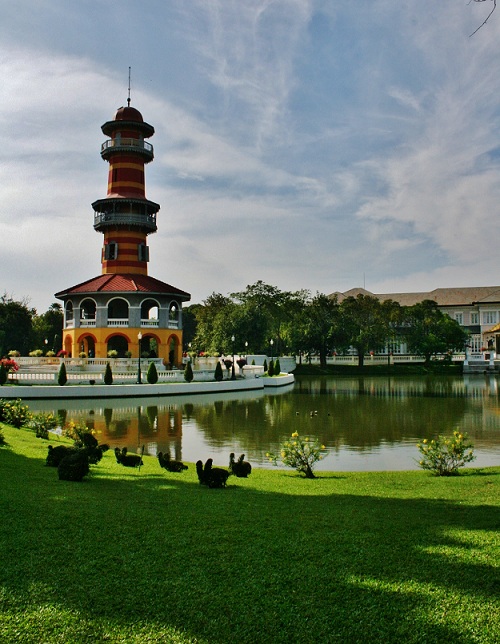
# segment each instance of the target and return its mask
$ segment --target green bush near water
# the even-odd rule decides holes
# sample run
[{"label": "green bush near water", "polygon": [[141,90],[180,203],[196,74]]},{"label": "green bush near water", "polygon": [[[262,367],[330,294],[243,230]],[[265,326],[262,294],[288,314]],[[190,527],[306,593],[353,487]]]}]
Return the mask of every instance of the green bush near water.
[{"label": "green bush near water", "polygon": [[119,467],[111,449],[80,486],[60,480],[44,464],[48,448],[31,431],[2,426],[8,446],[0,448],[0,540],[3,552],[0,593],[1,610],[0,639],[4,642],[166,642],[208,644],[351,642],[426,644],[450,642],[489,644],[500,639],[498,596],[500,589],[500,468],[468,469],[459,477],[434,477],[426,472],[320,473],[311,481],[289,471],[253,469],[250,479],[230,478],[226,489],[211,490],[199,485],[193,465],[181,477],[161,471],[155,458],[147,455],[140,471]]}]

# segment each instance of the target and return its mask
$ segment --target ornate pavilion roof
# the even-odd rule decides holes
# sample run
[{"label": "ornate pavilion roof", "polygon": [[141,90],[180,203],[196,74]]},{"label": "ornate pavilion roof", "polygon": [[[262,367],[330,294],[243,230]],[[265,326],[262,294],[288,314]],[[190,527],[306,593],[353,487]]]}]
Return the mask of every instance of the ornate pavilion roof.
[{"label": "ornate pavilion roof", "polygon": [[149,276],[137,274],[103,274],[81,283],[58,292],[54,296],[60,299],[75,294],[108,293],[125,293],[140,292],[154,294],[166,294],[173,295],[184,301],[188,301],[192,298],[190,294],[155,278]]}]

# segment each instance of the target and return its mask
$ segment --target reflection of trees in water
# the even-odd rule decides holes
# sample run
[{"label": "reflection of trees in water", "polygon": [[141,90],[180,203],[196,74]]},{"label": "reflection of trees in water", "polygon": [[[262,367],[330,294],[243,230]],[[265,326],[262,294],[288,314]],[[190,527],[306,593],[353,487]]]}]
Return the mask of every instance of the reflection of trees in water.
[{"label": "reflection of trees in water", "polygon": [[198,436],[200,443],[221,451],[238,451],[265,462],[266,451],[277,451],[281,441],[295,431],[316,436],[331,449],[339,449],[344,445],[360,452],[386,444],[412,442],[438,434],[448,434],[456,428],[468,432],[476,445],[500,445],[500,413],[496,383],[490,379],[432,378],[299,378],[293,390],[282,395],[266,395],[253,398],[196,402],[139,406],[108,407],[95,412],[71,409],[58,411],[59,416],[68,420],[84,420],[100,433],[99,439],[114,446],[133,448],[144,442],[152,454],[170,449],[173,457],[182,461],[183,422],[193,432],[194,446]]},{"label": "reflection of trees in water", "polygon": [[[379,388],[370,389],[366,382],[357,381],[355,388],[340,394],[327,388],[332,379],[320,381],[319,387],[310,382],[302,383],[288,396],[268,396],[252,401],[226,401],[195,408],[194,417],[207,442],[215,447],[226,444],[239,444],[242,450],[264,452],[277,449],[281,440],[296,431],[304,435],[314,435],[331,448],[345,445],[362,450],[375,447],[385,443],[398,443],[405,439],[413,440],[433,435],[450,433],[464,417],[468,404],[467,398],[460,396],[446,397],[443,393],[450,383],[426,384],[419,389],[420,395],[402,396],[388,390],[385,396],[379,395]],[[428,397],[424,392],[434,392]]]}]

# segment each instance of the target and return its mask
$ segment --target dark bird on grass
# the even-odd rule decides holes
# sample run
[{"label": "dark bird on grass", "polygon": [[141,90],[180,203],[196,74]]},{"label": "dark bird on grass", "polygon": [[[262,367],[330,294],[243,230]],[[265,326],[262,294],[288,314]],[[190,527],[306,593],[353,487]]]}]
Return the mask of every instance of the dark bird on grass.
[{"label": "dark bird on grass", "polygon": [[232,473],[223,468],[213,467],[213,459],[209,458],[203,467],[202,460],[197,461],[196,466],[198,476],[200,483],[206,485],[211,488],[219,488],[226,487],[227,480]]},{"label": "dark bird on grass", "polygon": [[160,451],[157,456],[160,466],[170,472],[180,472],[188,469],[188,466],[180,461],[175,460],[171,459],[169,450],[164,454]]},{"label": "dark bird on grass", "polygon": [[121,451],[117,446],[114,451],[116,457],[117,463],[121,464],[127,467],[139,467],[143,465],[143,461],[141,455],[131,454],[127,454],[127,447],[124,447]]},{"label": "dark bird on grass", "polygon": [[58,467],[60,463],[65,457],[75,453],[79,450],[75,447],[72,447],[63,445],[59,445],[55,447],[49,444],[48,449],[48,454],[46,460],[46,465],[50,467]]},{"label": "dark bird on grass", "polygon": [[230,472],[240,478],[246,478],[251,472],[252,468],[249,462],[244,460],[244,454],[241,454],[237,461],[235,461],[235,454],[231,452],[230,456],[229,467]]},{"label": "dark bird on grass", "polygon": [[58,466],[58,474],[59,480],[74,481],[81,482],[85,476],[89,473],[89,457],[85,449],[78,449],[63,458]]}]

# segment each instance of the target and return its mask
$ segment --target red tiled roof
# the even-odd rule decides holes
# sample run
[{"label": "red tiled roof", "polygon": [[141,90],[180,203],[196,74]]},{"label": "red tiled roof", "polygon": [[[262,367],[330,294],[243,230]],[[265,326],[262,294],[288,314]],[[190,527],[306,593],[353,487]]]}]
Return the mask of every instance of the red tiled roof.
[{"label": "red tiled roof", "polygon": [[123,293],[138,292],[164,294],[169,294],[174,295],[185,301],[189,301],[191,298],[190,294],[159,280],[149,276],[132,274],[103,274],[86,281],[58,292],[54,296],[61,299],[65,296],[73,294],[104,292],[116,292]]}]

